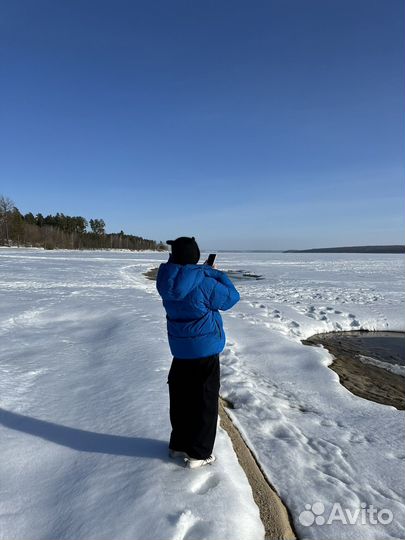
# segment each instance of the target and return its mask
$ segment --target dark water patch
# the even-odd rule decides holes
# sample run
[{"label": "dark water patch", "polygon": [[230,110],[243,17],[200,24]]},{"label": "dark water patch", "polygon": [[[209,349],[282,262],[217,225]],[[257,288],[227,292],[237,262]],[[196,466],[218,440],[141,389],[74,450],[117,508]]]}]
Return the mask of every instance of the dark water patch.
[{"label": "dark water patch", "polygon": [[233,280],[261,280],[266,279],[261,275],[255,274],[255,273],[242,270],[228,270],[224,272],[229,276],[227,277],[231,278]]},{"label": "dark water patch", "polygon": [[[263,280],[264,278],[263,276],[255,273],[242,270],[227,270],[223,273],[227,274],[230,279],[239,281],[241,280],[245,281],[252,280]],[[158,267],[156,267],[151,269],[144,273],[144,276],[149,279],[156,281],[158,271]]]},{"label": "dark water patch", "polygon": [[333,344],[353,353],[371,357],[390,364],[405,365],[405,333],[399,332],[383,332],[361,331],[350,331],[346,332],[334,332],[322,334],[309,338],[309,340],[317,340],[319,344],[326,340],[328,344]]},{"label": "dark water patch", "polygon": [[334,361],[330,366],[339,376],[341,383],[354,394],[369,400],[393,406],[405,411],[405,378],[399,374],[401,367],[405,366],[405,332],[380,332],[352,331],[350,332],[333,332],[315,335],[301,342],[306,345],[322,345],[334,356]]},{"label": "dark water patch", "polygon": [[157,277],[158,270],[158,266],[154,268],[150,269],[142,275],[151,280],[156,281]]}]

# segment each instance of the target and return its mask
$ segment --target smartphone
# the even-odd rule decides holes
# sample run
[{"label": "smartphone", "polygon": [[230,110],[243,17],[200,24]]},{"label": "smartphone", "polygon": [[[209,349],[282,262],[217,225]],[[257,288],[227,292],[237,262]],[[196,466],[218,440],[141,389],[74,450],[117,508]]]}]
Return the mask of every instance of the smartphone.
[{"label": "smartphone", "polygon": [[207,265],[213,266],[216,258],[216,254],[209,254],[209,255],[206,262]]}]

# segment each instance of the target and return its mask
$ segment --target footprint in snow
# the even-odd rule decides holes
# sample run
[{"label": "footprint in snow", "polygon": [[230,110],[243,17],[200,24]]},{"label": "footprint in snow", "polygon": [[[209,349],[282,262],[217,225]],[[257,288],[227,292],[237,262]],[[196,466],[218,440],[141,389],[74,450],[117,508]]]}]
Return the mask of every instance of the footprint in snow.
[{"label": "footprint in snow", "polygon": [[210,538],[212,534],[211,531],[211,525],[206,521],[199,520],[188,530],[186,535],[185,535],[183,540],[193,540],[201,538]]},{"label": "footprint in snow", "polygon": [[332,427],[336,425],[337,424],[333,421],[328,419],[325,419],[321,421],[320,424],[321,425],[325,427]]},{"label": "footprint in snow", "polygon": [[359,433],[352,432],[350,435],[349,442],[353,444],[364,444],[367,442],[368,442],[366,438],[363,434]]},{"label": "footprint in snow", "polygon": [[169,516],[169,521],[176,523],[175,533],[173,535],[172,540],[185,540],[186,536],[199,520],[199,518],[197,517],[188,509],[177,514],[173,516]]},{"label": "footprint in snow", "polygon": [[315,313],[316,311],[316,310],[315,306],[312,305],[308,307],[305,313],[306,316],[311,318],[315,319],[317,318]]},{"label": "footprint in snow", "polygon": [[293,320],[293,321],[290,322],[289,325],[290,328],[298,328],[300,326],[299,323]]},{"label": "footprint in snow", "polygon": [[204,495],[208,492],[215,488],[219,485],[220,481],[216,474],[209,473],[200,476],[200,477],[195,479],[195,481],[191,484],[190,491],[200,495]]}]

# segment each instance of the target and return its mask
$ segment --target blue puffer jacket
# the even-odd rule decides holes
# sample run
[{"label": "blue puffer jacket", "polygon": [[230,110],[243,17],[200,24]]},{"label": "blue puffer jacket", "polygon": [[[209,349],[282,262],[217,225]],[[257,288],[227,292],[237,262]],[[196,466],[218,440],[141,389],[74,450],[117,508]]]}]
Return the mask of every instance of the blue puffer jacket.
[{"label": "blue puffer jacket", "polygon": [[222,318],[218,310],[228,310],[239,301],[240,297],[238,292],[226,274],[207,265],[180,265],[172,263],[165,263],[160,265],[157,278],[157,289],[162,298],[167,316],[167,326],[170,349],[174,357],[184,359],[205,357],[220,353],[225,345],[225,335],[222,322]]}]

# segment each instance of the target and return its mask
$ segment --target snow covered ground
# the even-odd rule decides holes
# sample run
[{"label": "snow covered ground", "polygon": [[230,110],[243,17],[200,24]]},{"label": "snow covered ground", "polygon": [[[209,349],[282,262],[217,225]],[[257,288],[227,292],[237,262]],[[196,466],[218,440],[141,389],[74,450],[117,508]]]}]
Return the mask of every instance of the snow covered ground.
[{"label": "snow covered ground", "polygon": [[[168,421],[167,375],[171,359],[166,341],[164,313],[153,282],[146,280],[142,273],[168,257],[157,253],[39,251],[24,249],[9,249],[0,251],[0,537],[4,539],[230,539],[263,539],[264,531],[248,485],[226,434],[220,429],[215,450],[219,461],[205,469],[190,471],[167,459]],[[231,415],[293,516],[299,538],[367,539],[404,538],[404,413],[351,395],[338,381],[337,375],[327,367],[331,360],[325,349],[303,346],[300,340],[318,332],[345,329],[404,330],[404,257],[400,255],[314,254],[224,254],[217,258],[221,269],[242,269],[264,275],[263,281],[236,281],[243,300],[223,317],[229,340],[222,356],[222,395],[234,403]]]}]

